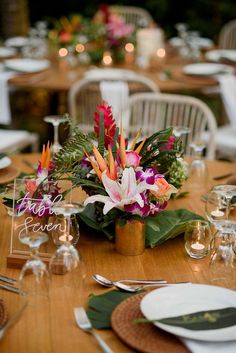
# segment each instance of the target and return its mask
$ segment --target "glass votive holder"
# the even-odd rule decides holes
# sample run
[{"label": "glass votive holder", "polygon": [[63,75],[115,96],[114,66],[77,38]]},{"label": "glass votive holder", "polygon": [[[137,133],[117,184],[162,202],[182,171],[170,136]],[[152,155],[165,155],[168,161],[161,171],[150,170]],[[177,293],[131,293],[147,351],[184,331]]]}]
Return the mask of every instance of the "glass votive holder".
[{"label": "glass votive holder", "polygon": [[185,249],[187,253],[191,258],[198,259],[205,258],[203,257],[207,256],[210,250],[211,234],[211,230],[208,222],[203,220],[195,220],[189,222],[186,227],[184,238],[185,242]]}]

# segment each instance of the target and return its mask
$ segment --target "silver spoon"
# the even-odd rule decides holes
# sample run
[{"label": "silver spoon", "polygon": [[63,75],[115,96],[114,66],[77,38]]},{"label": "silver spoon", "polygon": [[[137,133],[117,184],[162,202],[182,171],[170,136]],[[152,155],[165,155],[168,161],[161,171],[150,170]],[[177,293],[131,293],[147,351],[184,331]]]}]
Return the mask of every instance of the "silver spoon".
[{"label": "silver spoon", "polygon": [[135,293],[147,287],[159,287],[173,285],[190,284],[192,283],[190,282],[185,282],[167,283],[158,283],[148,284],[137,286],[129,286],[125,284],[117,282],[114,282],[115,287],[119,289],[120,290],[132,293]]},{"label": "silver spoon", "polygon": [[116,281],[114,282],[98,274],[93,274],[92,277],[96,282],[103,286],[110,288],[113,286],[117,286],[115,285],[118,284],[122,282],[134,283],[147,284],[164,284],[168,282],[166,281],[161,279],[159,280],[139,280],[127,279]]}]

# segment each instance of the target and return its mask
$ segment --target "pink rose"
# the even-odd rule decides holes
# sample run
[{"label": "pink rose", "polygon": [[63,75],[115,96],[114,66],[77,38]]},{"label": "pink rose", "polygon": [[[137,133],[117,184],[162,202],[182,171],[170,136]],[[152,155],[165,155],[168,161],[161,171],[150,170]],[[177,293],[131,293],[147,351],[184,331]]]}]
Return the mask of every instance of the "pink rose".
[{"label": "pink rose", "polygon": [[27,180],[26,185],[26,191],[30,194],[28,195],[33,195],[37,188],[37,184],[35,179],[29,180],[31,179]]},{"label": "pink rose", "polygon": [[136,168],[138,167],[140,162],[141,156],[139,156],[136,152],[132,151],[128,151],[127,153],[126,151],[126,167],[132,167]]}]

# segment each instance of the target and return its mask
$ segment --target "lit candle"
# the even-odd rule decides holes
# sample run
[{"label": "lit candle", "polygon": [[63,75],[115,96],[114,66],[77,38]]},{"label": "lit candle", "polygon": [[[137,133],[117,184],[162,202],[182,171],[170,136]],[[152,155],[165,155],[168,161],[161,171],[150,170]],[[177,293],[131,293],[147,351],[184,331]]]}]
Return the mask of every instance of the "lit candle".
[{"label": "lit candle", "polygon": [[108,66],[112,64],[112,58],[110,52],[106,51],[108,52],[104,52],[103,56],[103,60],[102,60],[104,65]]},{"label": "lit candle", "polygon": [[60,48],[58,54],[59,52],[59,56],[62,57],[66,57],[68,53],[68,50],[65,48]]},{"label": "lit candle", "polygon": [[191,248],[196,251],[201,251],[205,249],[205,246],[202,244],[198,242],[191,244]]},{"label": "lit candle", "polygon": [[59,238],[60,241],[64,242],[65,241],[70,241],[68,242],[72,241],[73,237],[72,235],[68,235],[64,234],[65,235],[61,235]]},{"label": "lit candle", "polygon": [[214,217],[223,217],[224,216],[224,212],[223,212],[218,209],[211,211],[211,215]]}]

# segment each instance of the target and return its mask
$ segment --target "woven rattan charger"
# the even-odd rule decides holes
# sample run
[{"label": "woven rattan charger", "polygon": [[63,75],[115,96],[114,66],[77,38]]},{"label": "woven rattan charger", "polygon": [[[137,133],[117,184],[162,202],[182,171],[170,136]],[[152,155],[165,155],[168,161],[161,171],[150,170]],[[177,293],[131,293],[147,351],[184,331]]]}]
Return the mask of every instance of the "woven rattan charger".
[{"label": "woven rattan charger", "polygon": [[2,298],[0,298],[0,329],[2,329],[5,325],[7,321],[8,317],[6,309],[5,304]]},{"label": "woven rattan charger", "polygon": [[146,323],[144,324],[135,324],[133,321],[138,318],[143,318],[140,308],[140,302],[146,293],[141,293],[127,299],[117,306],[115,310],[113,311],[111,321],[112,328],[121,340],[137,351],[145,353],[187,353],[188,351],[180,341],[172,335],[165,332],[151,324]]}]

